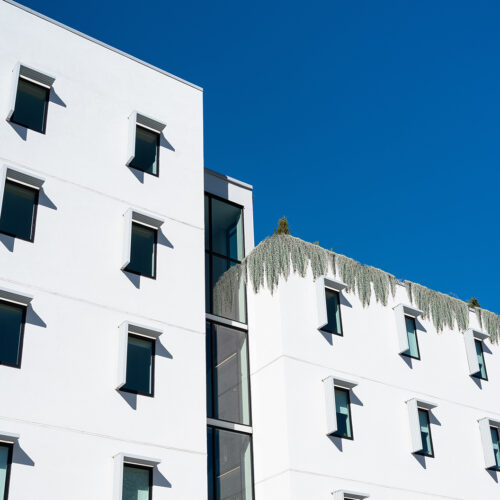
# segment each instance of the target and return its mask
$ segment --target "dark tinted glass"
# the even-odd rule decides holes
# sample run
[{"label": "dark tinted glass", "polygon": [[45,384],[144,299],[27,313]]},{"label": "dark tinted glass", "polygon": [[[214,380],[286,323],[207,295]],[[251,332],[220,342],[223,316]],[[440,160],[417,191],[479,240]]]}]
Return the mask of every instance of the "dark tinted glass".
[{"label": "dark tinted glass", "polygon": [[413,317],[405,316],[405,320],[408,340],[409,349],[404,352],[403,354],[413,358],[419,358],[419,352],[417,336],[415,319]]},{"label": "dark tinted glass", "polygon": [[478,361],[479,367],[479,371],[476,375],[477,377],[485,380],[487,379],[487,375],[484,357],[483,347],[482,345],[482,341],[475,339],[475,343],[476,353]]},{"label": "dark tinted glass", "polygon": [[148,468],[129,465],[124,465],[123,474],[123,481],[122,500],[150,500],[150,490],[152,469]]},{"label": "dark tinted glass", "polygon": [[340,314],[339,293],[330,289],[326,288],[325,291],[327,311],[328,324],[322,329],[327,332],[341,335],[342,333]]},{"label": "dark tinted glass", "polygon": [[430,427],[429,416],[429,412],[423,409],[418,409],[418,413],[420,426],[422,445],[423,445],[422,454],[432,456],[433,452]]},{"label": "dark tinted glass", "polygon": [[6,445],[0,444],[0,499],[3,500],[7,497],[5,497],[9,475],[10,470],[10,465],[11,457],[10,459],[11,449],[11,445]]},{"label": "dark tinted glass", "polygon": [[251,437],[247,435],[229,431],[209,428],[208,433],[208,452],[208,479],[209,491],[208,498],[212,500],[253,500]]},{"label": "dark tinted glass", "polygon": [[491,435],[492,443],[495,459],[495,468],[498,469],[500,468],[500,448],[499,437],[498,428],[494,427],[490,427],[490,431]]},{"label": "dark tinted glass", "polygon": [[131,251],[130,262],[125,270],[149,277],[155,277],[156,230],[136,223],[132,223],[131,240]]},{"label": "dark tinted glass", "polygon": [[220,200],[212,199],[211,215],[212,223],[211,227],[212,235],[212,251],[221,255],[237,260],[242,260],[244,255],[243,240],[243,229],[242,212],[241,208],[235,206]]},{"label": "dark tinted glass", "polygon": [[335,399],[337,423],[337,431],[333,434],[339,437],[352,438],[352,431],[350,411],[349,391],[345,389],[335,387]]},{"label": "dark tinted glass", "polygon": [[37,203],[38,191],[14,182],[6,181],[0,218],[0,231],[7,234],[27,240],[32,240],[36,203]]},{"label": "dark tinted glass", "polygon": [[221,325],[213,324],[211,330],[207,327],[207,368],[208,416],[214,418],[241,424],[250,425],[250,406],[247,337],[245,332]]},{"label": "dark tinted glass", "polygon": [[131,166],[137,169],[154,175],[158,175],[158,162],[159,134],[139,126],[137,125],[136,132],[135,156],[130,165]]},{"label": "dark tinted glass", "polygon": [[20,78],[18,84],[15,107],[11,120],[16,123],[31,129],[42,133],[45,131],[45,127],[47,108],[50,90],[46,88],[26,80]]},{"label": "dark tinted glass", "polygon": [[23,327],[24,315],[24,307],[4,302],[0,302],[0,363],[15,365],[19,365],[21,340]]},{"label": "dark tinted glass", "polygon": [[153,372],[152,374],[154,347],[154,341],[152,340],[129,335],[128,340],[127,359],[126,383],[122,389],[148,394],[152,394],[152,382]]}]

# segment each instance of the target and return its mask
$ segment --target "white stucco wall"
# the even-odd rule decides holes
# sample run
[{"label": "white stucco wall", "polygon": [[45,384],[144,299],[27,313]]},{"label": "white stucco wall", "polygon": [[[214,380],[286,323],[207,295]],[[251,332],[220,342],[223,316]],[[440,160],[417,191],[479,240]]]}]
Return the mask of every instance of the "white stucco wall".
[{"label": "white stucco wall", "polygon": [[[287,282],[282,281],[273,296],[266,290],[249,294],[249,322],[252,376],[252,389],[256,498],[262,500],[278,498],[328,500],[332,491],[342,489],[367,493],[375,500],[457,499],[470,500],[497,498],[500,492],[497,473],[486,470],[477,420],[484,417],[499,419],[500,401],[497,395],[500,385],[499,348],[486,340],[485,357],[489,380],[480,382],[470,377],[463,335],[455,330],[437,334],[431,322],[418,318],[417,323],[421,360],[411,360],[411,367],[399,353],[393,306],[408,300],[404,287],[398,286],[397,293],[385,307],[373,300],[369,307],[363,308],[356,294],[342,292],[341,309],[344,337],[318,332],[315,285],[310,273],[305,279],[293,274]],[[354,441],[326,437],[325,405],[322,379],[330,375],[358,382],[350,395]],[[411,454],[409,420],[405,401],[415,397],[436,403],[431,428],[435,458],[426,458]],[[475,315],[471,313],[472,326],[478,327]]]},{"label": "white stucco wall", "polygon": [[[14,448],[9,500],[112,498],[113,456],[121,452],[158,458],[162,461],[154,475],[154,500],[206,498],[206,448],[203,205],[203,144],[202,91],[7,3],[1,1],[0,12],[0,162],[26,170],[46,179],[39,203],[34,243],[0,235],[0,286],[34,295],[25,330],[21,369],[0,365],[0,432],[20,433],[19,447]],[[122,394],[114,390],[118,327],[125,320],[164,330],[156,348],[155,398]],[[55,76],[45,136],[5,121],[13,69],[17,61]],[[157,280],[139,278],[120,272],[123,240],[123,213],[131,206],[165,219],[157,248]],[[134,110],[166,123],[160,150],[160,176],[137,175],[126,167],[128,117]]]}]

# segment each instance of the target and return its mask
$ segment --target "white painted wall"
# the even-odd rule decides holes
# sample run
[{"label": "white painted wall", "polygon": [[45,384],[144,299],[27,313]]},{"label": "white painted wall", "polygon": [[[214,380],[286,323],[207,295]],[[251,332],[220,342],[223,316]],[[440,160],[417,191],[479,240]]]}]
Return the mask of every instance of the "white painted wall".
[{"label": "white painted wall", "polygon": [[[0,365],[0,431],[20,433],[19,447],[14,450],[9,500],[111,498],[113,481],[113,456],[120,452],[162,458],[154,480],[154,499],[206,499],[206,449],[203,200],[203,128],[201,91],[3,1],[0,5],[0,163],[22,168],[46,179],[38,211],[34,244],[0,235],[0,285],[34,296],[25,331],[21,370]],[[118,326],[125,320],[164,330],[157,345],[155,397],[121,395],[114,388],[117,354]],[[5,121],[13,69],[18,61],[55,76],[45,136]],[[131,206],[165,219],[158,249],[157,280],[129,278],[121,271],[123,214]],[[134,110],[154,117],[167,124],[161,146],[159,178],[144,174],[142,183],[126,165],[129,114]]]},{"label": "white painted wall", "polygon": [[[344,489],[370,494],[370,499],[378,500],[457,499],[470,500],[499,498],[500,490],[497,473],[485,470],[478,420],[486,416],[496,419],[500,416],[500,379],[499,348],[487,340],[485,356],[489,380],[480,382],[470,377],[463,335],[455,330],[437,334],[431,322],[417,319],[421,360],[412,360],[411,367],[398,353],[398,342],[393,307],[400,302],[408,303],[405,288],[398,285],[397,294],[385,307],[373,300],[369,307],[364,308],[355,294],[343,291],[341,305],[344,336],[323,334],[317,330],[315,285],[310,272],[305,279],[293,274],[287,282],[282,281],[273,295],[263,289],[256,295],[249,291],[249,329],[250,335],[256,500],[269,500],[277,498],[328,500],[334,490]],[[354,389],[351,404],[354,441],[327,437],[324,396],[321,380],[332,374],[359,383]],[[435,458],[416,457],[410,453],[409,419],[405,401],[415,397],[435,402],[438,406],[432,413],[439,423],[431,423]],[[471,313],[471,325],[478,327],[475,315]]]}]

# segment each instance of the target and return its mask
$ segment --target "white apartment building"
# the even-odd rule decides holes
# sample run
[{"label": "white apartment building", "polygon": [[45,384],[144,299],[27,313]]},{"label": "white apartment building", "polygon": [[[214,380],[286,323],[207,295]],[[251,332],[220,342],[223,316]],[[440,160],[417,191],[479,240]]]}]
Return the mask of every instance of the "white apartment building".
[{"label": "white apartment building", "polygon": [[491,500],[500,495],[500,408],[499,319],[493,313],[474,311],[461,302],[286,235],[274,235],[254,248],[252,186],[203,167],[203,93],[198,87],[10,1],[0,0],[0,105],[5,118],[0,123],[0,500],[277,500]]}]

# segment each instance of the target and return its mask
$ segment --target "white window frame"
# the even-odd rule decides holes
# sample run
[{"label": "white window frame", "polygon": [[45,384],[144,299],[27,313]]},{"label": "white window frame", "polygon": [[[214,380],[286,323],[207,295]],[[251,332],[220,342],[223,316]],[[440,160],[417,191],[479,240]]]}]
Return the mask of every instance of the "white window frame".
[{"label": "white window frame", "polygon": [[489,338],[489,334],[482,331],[470,328],[464,332],[464,339],[465,347],[469,368],[469,372],[470,376],[477,375],[480,369],[475,346],[475,340],[480,340],[478,341],[484,342],[485,339]]},{"label": "white window frame", "polygon": [[[421,435],[420,422],[419,420],[418,409],[424,409],[430,411],[437,407],[437,404],[417,398],[412,398],[406,402],[409,417],[409,421],[411,442],[411,453],[420,453],[423,449],[423,445]],[[431,424],[429,420],[429,427]]]},{"label": "white window frame", "polygon": [[129,265],[131,256],[132,223],[134,222],[159,231],[165,220],[154,215],[141,211],[141,210],[129,208],[123,215],[124,219],[124,231],[123,254],[122,264],[121,269],[124,270]]},{"label": "white window frame", "polygon": [[55,81],[55,77],[52,76],[45,72],[40,71],[30,66],[23,64],[18,61],[15,66],[12,73],[12,77],[11,90],[9,98],[6,120],[10,121],[15,110],[16,99],[19,79],[21,78],[46,88],[51,89]]},{"label": "white window frame", "polygon": [[128,341],[129,333],[141,336],[151,340],[156,341],[164,331],[154,328],[133,322],[125,321],[118,326],[118,346],[117,350],[118,354],[118,359],[115,386],[116,390],[120,390],[126,383],[126,374],[128,350]]},{"label": "white window frame", "polygon": [[[327,310],[325,289],[327,288],[332,290],[338,292],[340,297],[340,292],[348,286],[341,281],[326,277],[327,276],[321,276],[315,281],[317,312],[317,325],[318,330],[322,330],[328,323],[328,319]],[[339,308],[340,306],[340,299],[339,301]]]},{"label": "white window frame", "polygon": [[406,323],[405,316],[411,317],[415,319],[423,314],[423,311],[411,306],[406,304],[401,303],[393,307],[396,325],[396,329],[398,338],[398,342],[399,354],[406,352],[409,348],[408,335],[406,327]]},{"label": "white window frame", "polygon": [[135,157],[136,135],[136,128],[138,125],[154,132],[160,136],[167,125],[155,119],[135,111],[130,114],[129,119],[128,128],[128,148],[126,165],[129,166]]},{"label": "white window frame", "polygon": [[23,169],[4,164],[0,170],[0,216],[1,216],[3,204],[5,187],[6,181],[9,180],[25,185],[30,188],[40,191],[45,181],[45,179],[41,177],[32,175],[31,173]]},{"label": "white window frame", "polygon": [[114,487],[113,500],[122,500],[123,490],[123,471],[124,465],[136,465],[146,467],[153,469],[161,463],[161,459],[147,457],[133,454],[123,453],[119,453],[113,457],[114,461]]},{"label": "white window frame", "polygon": [[333,496],[333,500],[364,500],[369,498],[369,495],[365,493],[356,492],[349,490],[336,490],[332,492]]},{"label": "white window frame", "polygon": [[323,384],[325,400],[326,426],[326,434],[329,436],[338,431],[336,410],[335,387],[345,389],[350,391],[359,384],[356,382],[332,375],[331,375],[322,380]]},{"label": "white window frame", "polygon": [[27,307],[33,299],[33,296],[9,289],[5,288],[0,288],[0,300],[2,300],[18,304]]},{"label": "white window frame", "polygon": [[478,420],[479,427],[485,462],[485,469],[489,469],[496,466],[496,462],[492,443],[490,427],[495,427],[500,430],[500,421],[488,418],[483,418]]}]

